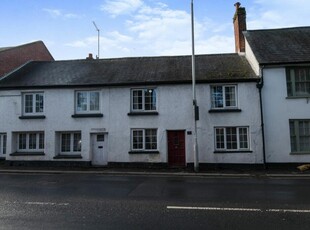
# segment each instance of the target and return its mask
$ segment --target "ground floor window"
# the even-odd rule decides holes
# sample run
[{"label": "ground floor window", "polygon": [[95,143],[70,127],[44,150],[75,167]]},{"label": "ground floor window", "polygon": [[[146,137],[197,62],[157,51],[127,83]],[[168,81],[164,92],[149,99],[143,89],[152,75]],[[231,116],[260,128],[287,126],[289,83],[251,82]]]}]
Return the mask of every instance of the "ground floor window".
[{"label": "ground floor window", "polygon": [[7,136],[6,134],[0,134],[0,154],[6,154],[6,150]]},{"label": "ground floor window", "polygon": [[249,142],[249,128],[247,127],[215,127],[215,150],[220,151],[235,151],[242,150],[240,151],[248,150],[250,149]]},{"label": "ground floor window", "polygon": [[25,132],[21,133],[17,133],[17,151],[20,152],[39,152],[44,150],[44,133],[42,132]]},{"label": "ground floor window", "polygon": [[142,150],[140,151],[149,150],[157,150],[157,129],[132,129],[132,142],[131,147],[132,145],[132,150]]},{"label": "ground floor window", "polygon": [[308,120],[289,120],[290,128],[291,150],[294,153],[310,153],[310,119]]},{"label": "ground floor window", "polygon": [[82,144],[81,137],[81,132],[62,132],[59,134],[60,142],[60,153],[65,154],[67,154],[81,152],[81,142]]}]

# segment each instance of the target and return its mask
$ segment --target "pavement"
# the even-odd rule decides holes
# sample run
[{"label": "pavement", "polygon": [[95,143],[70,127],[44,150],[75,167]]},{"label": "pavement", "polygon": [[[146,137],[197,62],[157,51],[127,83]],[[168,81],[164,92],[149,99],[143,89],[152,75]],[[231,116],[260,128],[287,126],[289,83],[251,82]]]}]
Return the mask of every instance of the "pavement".
[{"label": "pavement", "polygon": [[296,167],[288,167],[260,169],[250,168],[240,168],[236,167],[230,168],[229,167],[223,168],[201,168],[197,173],[193,169],[187,168],[149,168],[115,167],[97,167],[93,166],[87,167],[67,167],[61,166],[57,167],[25,166],[13,166],[7,165],[3,162],[0,162],[0,173],[33,173],[56,174],[96,174],[119,175],[137,175],[170,176],[183,176],[216,177],[304,177],[310,177],[310,170],[301,171]]}]

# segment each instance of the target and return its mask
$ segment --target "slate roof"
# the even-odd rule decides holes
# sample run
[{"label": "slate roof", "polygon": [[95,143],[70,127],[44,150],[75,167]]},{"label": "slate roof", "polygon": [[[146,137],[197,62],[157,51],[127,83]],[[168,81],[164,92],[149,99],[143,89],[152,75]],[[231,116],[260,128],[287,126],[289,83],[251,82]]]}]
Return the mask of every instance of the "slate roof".
[{"label": "slate roof", "polygon": [[266,30],[250,30],[243,32],[257,60],[261,64],[284,64],[305,63],[310,62],[310,27],[297,27],[293,28],[274,29]]},{"label": "slate roof", "polygon": [[[22,68],[3,78],[0,82],[0,88],[19,88],[50,87],[102,86],[149,84],[164,84],[187,83],[191,83],[191,56],[168,56],[166,57],[145,57],[123,58],[92,60],[79,60],[61,61],[43,62],[35,61],[29,63]],[[237,54],[221,54],[217,55],[196,55],[196,77],[197,83],[202,82],[218,82],[255,81],[258,79],[244,56],[240,56]]]},{"label": "slate roof", "polygon": [[33,60],[42,61],[53,61],[54,59],[45,45],[42,41],[37,41],[33,42],[17,46],[9,47],[0,47],[0,77],[5,75],[29,61]]}]

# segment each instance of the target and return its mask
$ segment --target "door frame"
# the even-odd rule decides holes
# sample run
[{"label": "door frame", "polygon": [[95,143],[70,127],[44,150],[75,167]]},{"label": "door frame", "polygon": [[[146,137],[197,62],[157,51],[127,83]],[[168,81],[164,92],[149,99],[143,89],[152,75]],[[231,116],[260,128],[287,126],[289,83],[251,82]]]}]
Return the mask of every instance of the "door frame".
[{"label": "door frame", "polygon": [[[167,161],[168,167],[176,167],[174,168],[181,167],[179,168],[185,167],[187,166],[186,155],[186,145],[187,147],[186,140],[186,130],[184,129],[167,129],[166,132],[167,149]],[[169,164],[169,146],[168,133],[171,132],[183,132],[184,134],[184,165],[182,166],[176,166],[176,165],[174,166]]]}]

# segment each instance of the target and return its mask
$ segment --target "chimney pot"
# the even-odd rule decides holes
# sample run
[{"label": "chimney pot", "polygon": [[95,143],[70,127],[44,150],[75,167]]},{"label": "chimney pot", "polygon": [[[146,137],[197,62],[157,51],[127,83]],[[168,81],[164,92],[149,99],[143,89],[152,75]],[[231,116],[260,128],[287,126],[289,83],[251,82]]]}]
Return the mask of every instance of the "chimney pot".
[{"label": "chimney pot", "polygon": [[240,7],[241,3],[239,2],[237,2],[233,5],[237,8],[236,9],[237,11]]},{"label": "chimney pot", "polygon": [[85,59],[92,60],[93,60],[93,54],[91,53],[89,53],[88,57]]}]

